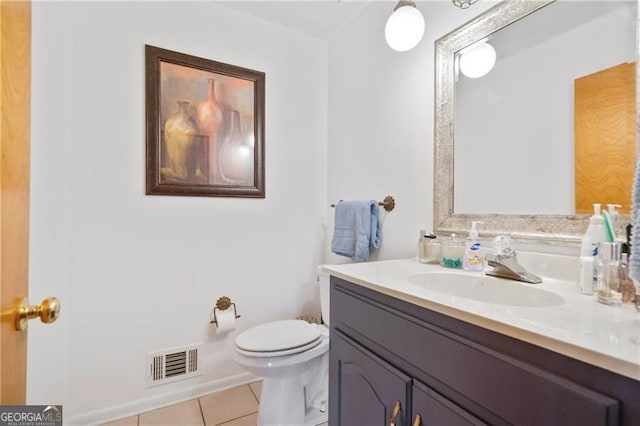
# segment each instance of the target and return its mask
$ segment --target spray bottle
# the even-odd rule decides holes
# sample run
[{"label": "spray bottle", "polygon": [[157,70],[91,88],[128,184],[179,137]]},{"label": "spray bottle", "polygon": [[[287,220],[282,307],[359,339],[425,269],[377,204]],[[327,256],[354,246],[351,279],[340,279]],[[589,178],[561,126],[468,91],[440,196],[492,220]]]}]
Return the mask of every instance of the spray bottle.
[{"label": "spray bottle", "polygon": [[[588,227],[586,231],[585,235],[590,237],[592,247],[591,251],[593,258],[598,258],[598,248],[600,243],[609,242],[609,236],[606,228],[604,219],[601,213],[601,204],[597,203],[593,204],[594,210],[594,214],[590,218]],[[594,263],[593,274],[592,273],[593,285],[592,287],[594,291],[597,285],[598,273],[598,263],[596,259]]]}]

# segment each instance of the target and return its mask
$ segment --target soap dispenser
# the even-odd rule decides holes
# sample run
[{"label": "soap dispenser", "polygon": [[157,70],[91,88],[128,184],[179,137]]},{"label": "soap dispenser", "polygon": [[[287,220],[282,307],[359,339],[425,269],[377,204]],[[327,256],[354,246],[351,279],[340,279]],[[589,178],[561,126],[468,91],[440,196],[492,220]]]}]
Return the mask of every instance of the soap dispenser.
[{"label": "soap dispenser", "polygon": [[616,208],[622,208],[622,204],[607,204],[607,206],[608,214],[613,225],[615,224],[617,219],[619,215],[619,213]]},{"label": "soap dispenser", "polygon": [[616,222],[619,215],[615,208],[619,207],[623,207],[619,204],[607,204],[608,209],[603,212],[603,216],[605,228],[606,232],[607,232],[608,242],[615,242],[616,236],[615,238],[614,226]]},{"label": "soap dispenser", "polygon": [[479,234],[477,230],[477,225],[484,223],[479,221],[472,221],[472,225],[465,243],[465,252],[463,260],[463,267],[465,271],[472,271],[481,272],[484,268],[483,256],[480,252],[481,245],[478,239]]},{"label": "soap dispenser", "polygon": [[590,217],[589,224],[585,234],[590,236],[592,245],[592,255],[597,257],[598,253],[598,244],[601,243],[610,242],[605,225],[604,219],[601,213],[601,204],[597,203],[593,204],[594,212],[593,216]]}]

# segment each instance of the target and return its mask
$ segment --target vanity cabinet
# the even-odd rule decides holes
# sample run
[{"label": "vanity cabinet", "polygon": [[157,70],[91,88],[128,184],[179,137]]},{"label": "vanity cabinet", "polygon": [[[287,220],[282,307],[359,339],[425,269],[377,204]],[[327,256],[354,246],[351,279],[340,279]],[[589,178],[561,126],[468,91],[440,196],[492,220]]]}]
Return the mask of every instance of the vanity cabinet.
[{"label": "vanity cabinet", "polygon": [[[539,347],[382,294],[331,276],[330,426],[388,425],[397,400],[401,407],[397,425],[549,425],[631,426],[640,424],[640,382]],[[416,422],[416,415],[420,416],[421,422]]]},{"label": "vanity cabinet", "polygon": [[412,402],[411,407],[413,415],[413,426],[434,425],[461,426],[482,426],[486,424],[465,410],[445,398],[434,390],[416,380],[415,379],[412,388]]},{"label": "vanity cabinet", "polygon": [[338,331],[331,338],[331,348],[337,379],[340,384],[340,406],[338,424],[347,425],[367,425],[388,424],[396,408],[395,418],[398,425],[406,424],[405,411],[406,403],[412,383],[411,378],[369,351],[343,335]]},{"label": "vanity cabinet", "polygon": [[[343,425],[385,425],[389,424],[404,425],[436,425],[457,426],[486,425],[484,423],[440,395],[432,389],[407,375],[337,330],[331,339],[332,368],[337,373],[337,379],[333,383],[339,383],[338,416],[337,423]],[[407,410],[412,407],[411,413]]]}]

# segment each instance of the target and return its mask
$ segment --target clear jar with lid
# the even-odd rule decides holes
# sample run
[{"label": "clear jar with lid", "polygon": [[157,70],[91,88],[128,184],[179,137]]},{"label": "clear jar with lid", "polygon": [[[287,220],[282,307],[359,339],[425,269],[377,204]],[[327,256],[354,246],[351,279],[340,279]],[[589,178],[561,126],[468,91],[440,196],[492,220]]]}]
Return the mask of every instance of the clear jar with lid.
[{"label": "clear jar with lid", "polygon": [[610,243],[599,243],[597,265],[597,298],[599,302],[609,305],[620,305],[622,300],[621,281],[621,243]]},{"label": "clear jar with lid", "polygon": [[425,231],[420,231],[420,238],[418,244],[418,256],[419,262],[424,263],[438,263],[440,260],[440,241],[438,241],[436,235],[432,234],[427,235]]},{"label": "clear jar with lid", "polygon": [[622,259],[620,263],[620,291],[622,295],[622,303],[633,304],[635,303],[636,295],[636,289],[635,285],[633,281],[630,277],[628,253],[622,253]]},{"label": "clear jar with lid", "polygon": [[443,240],[441,244],[440,259],[440,265],[444,267],[456,269],[462,269],[463,265],[463,260],[465,249],[465,245],[464,240],[457,238],[455,234],[451,234],[450,239]]}]

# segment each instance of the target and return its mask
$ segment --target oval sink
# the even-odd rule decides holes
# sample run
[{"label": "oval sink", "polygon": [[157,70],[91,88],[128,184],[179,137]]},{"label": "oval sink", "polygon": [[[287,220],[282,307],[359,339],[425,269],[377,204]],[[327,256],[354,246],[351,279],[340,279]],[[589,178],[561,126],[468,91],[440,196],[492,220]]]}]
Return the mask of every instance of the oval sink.
[{"label": "oval sink", "polygon": [[514,281],[490,277],[443,271],[444,272],[427,272],[409,276],[408,280],[412,283],[422,286],[427,289],[446,294],[493,304],[528,307],[550,307],[562,305],[565,301],[562,297],[546,290],[536,288],[530,285]]}]

